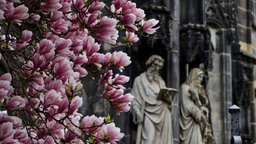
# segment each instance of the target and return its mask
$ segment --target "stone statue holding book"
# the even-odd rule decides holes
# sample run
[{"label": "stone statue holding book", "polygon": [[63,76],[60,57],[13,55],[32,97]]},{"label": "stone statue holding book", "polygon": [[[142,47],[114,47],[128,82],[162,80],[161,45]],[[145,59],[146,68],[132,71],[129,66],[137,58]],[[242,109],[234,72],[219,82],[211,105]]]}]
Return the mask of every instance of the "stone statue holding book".
[{"label": "stone statue holding book", "polygon": [[135,78],[133,86],[131,93],[134,95],[134,99],[132,102],[132,108],[133,120],[138,126],[137,131],[136,144],[173,144],[171,106],[172,100],[176,93],[176,89],[166,88],[165,82],[161,77],[159,71],[163,68],[164,62],[163,58],[157,55],[152,55],[146,62],[147,70],[139,75],[139,76]]}]

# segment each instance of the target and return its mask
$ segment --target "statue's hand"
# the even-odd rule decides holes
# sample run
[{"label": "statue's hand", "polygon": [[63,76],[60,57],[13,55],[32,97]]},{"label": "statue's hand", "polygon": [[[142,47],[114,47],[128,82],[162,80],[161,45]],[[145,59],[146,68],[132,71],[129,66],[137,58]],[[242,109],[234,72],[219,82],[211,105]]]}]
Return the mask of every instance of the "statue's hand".
[{"label": "statue's hand", "polygon": [[142,123],[143,121],[143,115],[140,113],[142,112],[136,111],[136,115],[137,123]]},{"label": "statue's hand", "polygon": [[207,122],[207,117],[204,115],[202,115],[201,118],[201,122],[204,124],[208,123]]}]

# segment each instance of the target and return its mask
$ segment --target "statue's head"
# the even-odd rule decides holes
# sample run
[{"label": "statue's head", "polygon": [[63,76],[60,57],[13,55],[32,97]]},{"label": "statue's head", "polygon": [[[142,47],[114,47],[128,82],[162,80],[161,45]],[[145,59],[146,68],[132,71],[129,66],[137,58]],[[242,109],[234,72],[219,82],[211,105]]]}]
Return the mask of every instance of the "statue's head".
[{"label": "statue's head", "polygon": [[157,55],[153,55],[151,56],[150,56],[146,62],[146,67],[149,68],[149,67],[154,68],[158,73],[159,71],[159,70],[163,68],[164,64],[164,60],[161,56]]},{"label": "statue's head", "polygon": [[147,72],[146,70],[147,76],[147,77],[149,80],[150,81],[158,81],[160,76],[160,71],[163,67],[164,63],[164,59],[161,56],[157,55],[154,55],[150,56],[148,60],[146,62]]},{"label": "statue's head", "polygon": [[204,76],[204,71],[203,73],[202,69],[198,68],[193,68],[190,72],[188,77],[186,81],[187,84],[190,85],[196,86],[200,85],[203,80]]}]

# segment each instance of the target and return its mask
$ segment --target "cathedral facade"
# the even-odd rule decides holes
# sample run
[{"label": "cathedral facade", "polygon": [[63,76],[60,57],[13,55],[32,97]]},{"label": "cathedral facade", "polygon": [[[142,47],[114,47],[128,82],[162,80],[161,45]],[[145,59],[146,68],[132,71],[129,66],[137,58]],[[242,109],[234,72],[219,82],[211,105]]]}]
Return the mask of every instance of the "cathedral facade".
[{"label": "cathedral facade", "polygon": [[[167,87],[176,88],[178,92],[172,104],[172,112],[173,138],[175,144],[180,144],[179,116],[180,110],[179,104],[180,100],[180,86],[185,80],[190,70],[201,65],[206,75],[203,84],[206,90],[209,102],[208,107],[210,111],[209,117],[213,136],[216,144],[229,144],[234,131],[240,136],[244,144],[256,143],[256,42],[256,0],[135,0],[138,6],[144,9],[148,18],[154,18],[160,20],[158,31],[152,35],[140,35],[140,39],[139,43],[131,47],[122,47],[131,57],[132,65],[124,72],[132,78],[127,85],[128,91],[131,87],[134,80],[139,74],[145,70],[145,63],[148,57],[154,54],[159,55],[165,59],[165,63],[161,75],[166,83]],[[135,140],[136,126],[132,121],[132,116],[129,112],[116,117],[116,123],[126,135],[121,143],[127,143],[132,144]],[[95,100],[88,95],[93,95],[93,91],[88,90],[86,102],[88,106],[87,110],[93,109],[92,112],[100,114],[105,113],[101,109],[106,109],[107,105],[104,101],[100,102],[101,107],[93,106]],[[229,109],[233,104],[240,108],[239,118],[236,120],[238,125],[232,125],[232,117]]]}]

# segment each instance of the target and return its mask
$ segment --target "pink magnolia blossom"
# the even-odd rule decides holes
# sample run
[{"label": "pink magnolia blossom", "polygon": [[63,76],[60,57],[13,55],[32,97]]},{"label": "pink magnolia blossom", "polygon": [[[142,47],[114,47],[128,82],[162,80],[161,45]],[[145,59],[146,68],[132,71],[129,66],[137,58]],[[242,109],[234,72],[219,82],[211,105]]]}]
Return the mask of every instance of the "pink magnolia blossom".
[{"label": "pink magnolia blossom", "polygon": [[19,96],[13,96],[15,97],[11,97],[9,100],[6,105],[7,108],[13,110],[19,109],[24,107],[26,103],[24,99],[25,98],[23,98]]},{"label": "pink magnolia blossom", "polygon": [[146,33],[151,34],[155,33],[156,31],[159,27],[153,28],[154,27],[158,24],[159,20],[151,19],[146,21],[145,21],[144,25],[143,23],[142,31]]},{"label": "pink magnolia blossom", "polygon": [[10,73],[6,73],[6,74],[1,75],[0,80],[12,81],[12,77]]},{"label": "pink magnolia blossom", "polygon": [[22,41],[25,42],[29,42],[31,40],[32,36],[32,32],[27,30],[24,30],[22,33]]},{"label": "pink magnolia blossom", "polygon": [[136,20],[136,16],[133,14],[128,14],[126,15],[121,18],[121,22],[126,26],[127,26],[129,30],[133,31],[137,31],[139,29],[134,25]]},{"label": "pink magnolia blossom", "polygon": [[65,135],[65,143],[72,143],[72,142],[76,137],[75,133],[74,135],[69,129]]},{"label": "pink magnolia blossom", "polygon": [[126,31],[127,42],[130,43],[135,43],[139,41],[139,39],[135,33],[133,32]]},{"label": "pink magnolia blossom", "polygon": [[42,2],[42,7],[44,11],[51,12],[59,9],[63,6],[60,4],[60,0],[45,0],[43,4]]},{"label": "pink magnolia blossom", "polygon": [[130,94],[128,92],[127,94],[120,96],[117,100],[116,98],[116,103],[113,103],[117,105],[122,104],[120,105],[124,104],[128,105],[134,97]]},{"label": "pink magnolia blossom", "polygon": [[128,82],[129,81],[129,77],[127,76],[117,74],[114,79],[113,82],[114,85],[123,85],[123,84]]},{"label": "pink magnolia blossom", "polygon": [[56,103],[58,99],[59,100],[61,97],[61,93],[55,91],[55,90],[51,90],[49,91],[44,95],[46,96],[41,95],[41,98],[43,102],[45,107],[49,107],[48,106]]},{"label": "pink magnolia blossom", "polygon": [[34,82],[32,82],[29,86],[29,90],[31,90],[32,94],[34,90],[38,92],[38,93],[42,91],[45,87],[43,80],[43,77],[39,76],[36,72],[33,78]]},{"label": "pink magnolia blossom", "polygon": [[[90,58],[89,56],[89,61],[92,63],[99,64],[103,62],[104,58],[104,55],[100,53],[94,53]],[[98,65],[98,66],[99,66],[100,65]]]},{"label": "pink magnolia blossom", "polygon": [[127,66],[131,63],[130,58],[127,54],[121,51],[116,52],[116,51],[112,53],[111,60],[112,64],[118,67],[123,68],[125,66]]},{"label": "pink magnolia blossom", "polygon": [[55,144],[55,142],[52,136],[47,136],[44,142],[44,144]]},{"label": "pink magnolia blossom", "polygon": [[88,62],[87,54],[84,52],[81,54],[80,54],[75,58],[74,63],[75,64],[84,64]]},{"label": "pink magnolia blossom", "polygon": [[42,39],[39,43],[39,45],[36,49],[36,51],[41,55],[43,55],[47,58],[45,59],[49,59],[53,57],[54,53],[51,53],[54,51],[55,47],[55,46],[52,41],[51,41],[47,39]]},{"label": "pink magnolia blossom", "polygon": [[13,137],[9,137],[5,139],[2,141],[2,144],[20,144],[20,142],[16,139],[11,138]]},{"label": "pink magnolia blossom", "polygon": [[13,126],[11,122],[5,122],[7,123],[2,123],[0,126],[0,141],[2,141],[6,138],[7,138],[13,134],[14,134],[15,130],[14,131]]},{"label": "pink magnolia blossom", "polygon": [[102,2],[96,1],[94,2],[89,6],[88,11],[90,13],[101,13],[101,11],[104,7],[106,5]]},{"label": "pink magnolia blossom", "polygon": [[[77,135],[81,135],[82,133],[81,129],[79,129],[82,127],[78,125],[82,124],[81,123],[81,116],[77,115],[71,115],[70,117],[71,119],[67,121],[66,120],[66,124],[69,128],[69,130],[73,132],[73,134]],[[79,128],[77,127],[81,127]]]},{"label": "pink magnolia blossom", "polygon": [[44,108],[44,112],[48,114],[47,115],[46,117],[50,120],[51,120],[51,116],[55,118],[57,120],[61,119],[62,117],[63,119],[62,115],[57,113],[58,111],[58,106],[54,104],[54,105],[45,106]]},{"label": "pink magnolia blossom", "polygon": [[103,41],[111,44],[115,44],[118,37],[118,32],[116,28],[115,29],[117,22],[117,20],[112,18],[109,18],[105,16],[100,20],[100,22],[93,27],[94,29],[94,31],[95,35],[94,33],[95,38],[96,38]]},{"label": "pink magnolia blossom", "polygon": [[24,143],[28,143],[30,140],[27,134],[27,131],[25,129],[22,129],[18,130],[14,133],[13,138],[18,140],[19,142]]},{"label": "pink magnolia blossom", "polygon": [[[27,108],[25,109],[31,109],[31,105],[30,104],[34,105],[33,106],[33,107],[38,108],[38,107],[41,103],[41,100],[40,102],[39,98],[31,98],[30,101],[30,103],[27,103],[25,107]],[[39,97],[39,96],[38,95],[38,97]]]},{"label": "pink magnolia blossom", "polygon": [[51,13],[50,22],[54,23],[52,22],[55,22],[63,17],[63,12],[59,11],[54,11]]},{"label": "pink magnolia blossom", "polygon": [[12,77],[10,73],[6,73],[6,74],[1,75],[0,80],[11,81],[12,81]]},{"label": "pink magnolia blossom", "polygon": [[116,11],[117,10],[123,6],[123,4],[127,2],[127,0],[113,0],[112,3],[115,7]]},{"label": "pink magnolia blossom", "polygon": [[71,41],[73,42],[71,46],[71,50],[75,53],[79,53],[83,48],[82,42],[83,43],[82,39],[75,39]]},{"label": "pink magnolia blossom", "polygon": [[7,18],[11,18],[11,16],[12,16],[14,12],[14,8],[13,3],[7,3],[4,8],[4,16]]},{"label": "pink magnolia blossom", "polygon": [[69,102],[67,98],[66,98],[62,99],[62,100],[57,102],[56,105],[58,105],[59,109],[58,107],[58,112],[60,113],[64,113],[68,111],[68,108]]},{"label": "pink magnolia blossom", "polygon": [[[33,63],[33,68],[35,68],[36,69],[42,67],[40,68],[47,66],[47,64],[46,60],[44,56],[37,53],[35,53],[31,58],[31,59]],[[54,55],[53,53],[52,56]]]},{"label": "pink magnolia blossom", "polygon": [[77,76],[78,74],[78,73],[76,74],[73,70],[72,68],[72,64],[67,58],[63,57],[59,57],[59,58],[54,60],[53,69],[53,70],[57,77],[61,79],[64,83],[69,77],[79,77]]},{"label": "pink magnolia blossom", "polygon": [[100,80],[100,84],[105,85],[106,83],[111,84],[112,84],[112,83],[111,79],[113,75],[113,71],[111,70],[107,71],[107,72],[102,74]]},{"label": "pink magnolia blossom", "polygon": [[74,116],[76,117],[72,117],[71,121],[67,121],[67,124],[66,124],[69,128],[70,129],[66,132],[65,133],[65,143],[75,143],[73,144],[79,143],[83,144],[85,142],[83,142],[77,138],[77,135],[82,135],[82,133],[80,129],[78,127],[80,123],[80,118],[81,120],[80,116]]},{"label": "pink magnolia blossom", "polygon": [[83,7],[84,9],[84,5],[85,5],[83,0],[76,0],[74,5],[78,10],[82,10]]},{"label": "pink magnolia blossom", "polygon": [[82,83],[73,77],[69,77],[66,81],[65,83],[66,87],[65,88],[66,92],[65,90],[66,95],[70,98],[74,98],[74,96],[76,96],[81,89],[82,89],[83,85]]},{"label": "pink magnolia blossom", "polygon": [[31,84],[28,90],[29,94],[34,97],[39,97],[40,93],[38,92],[42,91],[45,87],[44,86],[46,85],[35,83],[37,82],[35,82]]},{"label": "pink magnolia blossom", "polygon": [[102,63],[102,67],[105,68],[109,66],[110,64],[110,62],[112,54],[109,52],[108,52],[104,55],[104,59]]},{"label": "pink magnolia blossom", "polygon": [[[54,43],[59,39],[61,38],[56,34],[55,34],[52,32],[47,32],[46,35],[46,40],[50,40],[53,44]],[[68,38],[67,37],[67,39],[68,39]]]},{"label": "pink magnolia blossom", "polygon": [[22,125],[22,120],[19,118],[15,116],[8,116],[7,114],[1,113],[0,112],[0,117],[1,117],[0,121],[0,125],[4,123],[10,122],[10,124],[11,122],[14,129],[20,128]]},{"label": "pink magnolia blossom", "polygon": [[[124,135],[124,134],[120,132],[120,128],[117,128],[114,123],[110,123],[110,124],[103,125],[103,126],[100,131],[96,133],[96,137],[102,140],[103,140],[103,142],[99,142],[99,143],[103,143],[102,144],[106,142],[108,142],[112,144],[116,144],[116,142],[120,140]],[[104,141],[105,140],[107,141]]]},{"label": "pink magnolia blossom", "polygon": [[56,121],[52,120],[53,121],[48,121],[46,124],[49,129],[50,129],[53,136],[58,139],[64,139],[64,128],[63,130],[64,126],[62,125],[57,123]]},{"label": "pink magnolia blossom", "polygon": [[58,33],[63,33],[67,32],[70,24],[70,22],[63,19],[58,19],[58,20],[52,23],[52,29],[50,29],[54,32],[60,34]]},{"label": "pink magnolia blossom", "polygon": [[77,96],[75,97],[71,100],[70,109],[70,114],[72,114],[78,110],[78,107],[79,109],[82,105],[82,97]]},{"label": "pink magnolia blossom", "polygon": [[11,85],[11,81],[12,79],[10,73],[5,73],[7,74],[3,74],[0,78],[0,102],[5,98],[8,96],[10,96],[13,92],[14,90],[12,86]]},{"label": "pink magnolia blossom", "polygon": [[100,45],[97,43],[96,43],[94,38],[90,36],[86,37],[83,41],[83,48],[86,52],[87,56],[91,56],[92,54],[96,52],[100,49]]},{"label": "pink magnolia blossom", "polygon": [[109,98],[110,103],[113,104],[113,102],[117,100],[118,99],[123,95],[124,91],[123,89],[118,89],[112,88],[108,90],[106,90],[103,94],[103,96],[107,98],[108,100]]},{"label": "pink magnolia blossom", "polygon": [[64,93],[65,93],[65,89],[63,85],[63,82],[60,80],[54,80],[52,81],[48,82],[50,83],[46,83],[45,88],[47,91],[54,90],[57,92]]},{"label": "pink magnolia blossom", "polygon": [[21,5],[17,6],[14,10],[13,15],[11,17],[12,20],[16,22],[21,22],[21,20],[24,20],[28,18],[29,16],[28,12],[28,8],[24,5]]},{"label": "pink magnolia blossom", "polygon": [[74,71],[79,73],[79,74],[81,78],[87,76],[88,72],[87,70],[80,65],[76,65],[75,67],[74,65]]},{"label": "pink magnolia blossom", "polygon": [[72,45],[72,41],[69,39],[60,38],[56,40],[55,43],[56,53],[62,55],[62,56],[66,55],[69,56],[71,55],[70,46]]},{"label": "pink magnolia blossom", "polygon": [[72,2],[68,2],[62,1],[61,5],[63,6],[59,9],[59,11],[66,12],[70,10],[71,8],[71,4],[70,3]]},{"label": "pink magnolia blossom", "polygon": [[1,101],[5,98],[7,97],[8,91],[3,89],[0,89],[0,101]]},{"label": "pink magnolia blossom", "polygon": [[80,65],[75,65],[77,66],[73,66],[75,67],[73,68],[75,72],[78,72],[80,76],[81,77],[85,77],[88,73],[88,71]]},{"label": "pink magnolia blossom", "polygon": [[132,13],[136,16],[136,21],[141,21],[144,17],[145,19],[145,13],[143,9],[137,8],[135,12]]},{"label": "pink magnolia blossom", "polygon": [[108,85],[107,86],[105,92],[103,94],[104,97],[110,102],[111,106],[115,107],[117,111],[117,113],[123,112],[127,112],[130,108],[130,104],[132,99],[133,99],[133,96],[130,94],[123,94],[124,92],[124,90],[119,88],[119,89],[114,88]]},{"label": "pink magnolia blossom", "polygon": [[128,112],[130,108],[130,103],[119,103],[115,105],[115,107],[118,111],[117,110],[117,114],[120,114],[120,112]]},{"label": "pink magnolia blossom", "polygon": [[13,6],[13,3],[7,3],[7,4],[4,10],[4,16],[17,23],[19,23],[23,20],[27,19],[29,16],[28,12],[28,8],[23,4],[16,7]]},{"label": "pink magnolia blossom", "polygon": [[101,125],[103,124],[104,120],[105,119],[101,117],[97,117],[94,115],[90,116],[85,116],[82,120],[81,125],[84,130],[88,133],[91,132],[95,132],[99,130]]},{"label": "pink magnolia blossom", "polygon": [[87,21],[84,23],[87,23],[90,27],[94,27],[97,22],[97,19],[99,15],[98,13],[93,13],[89,15]]},{"label": "pink magnolia blossom", "polygon": [[122,6],[122,14],[124,15],[136,12],[136,3],[129,1],[125,2]]},{"label": "pink magnolia blossom", "polygon": [[41,17],[40,15],[36,14],[32,14],[31,17],[32,20],[35,21],[39,21]]}]

